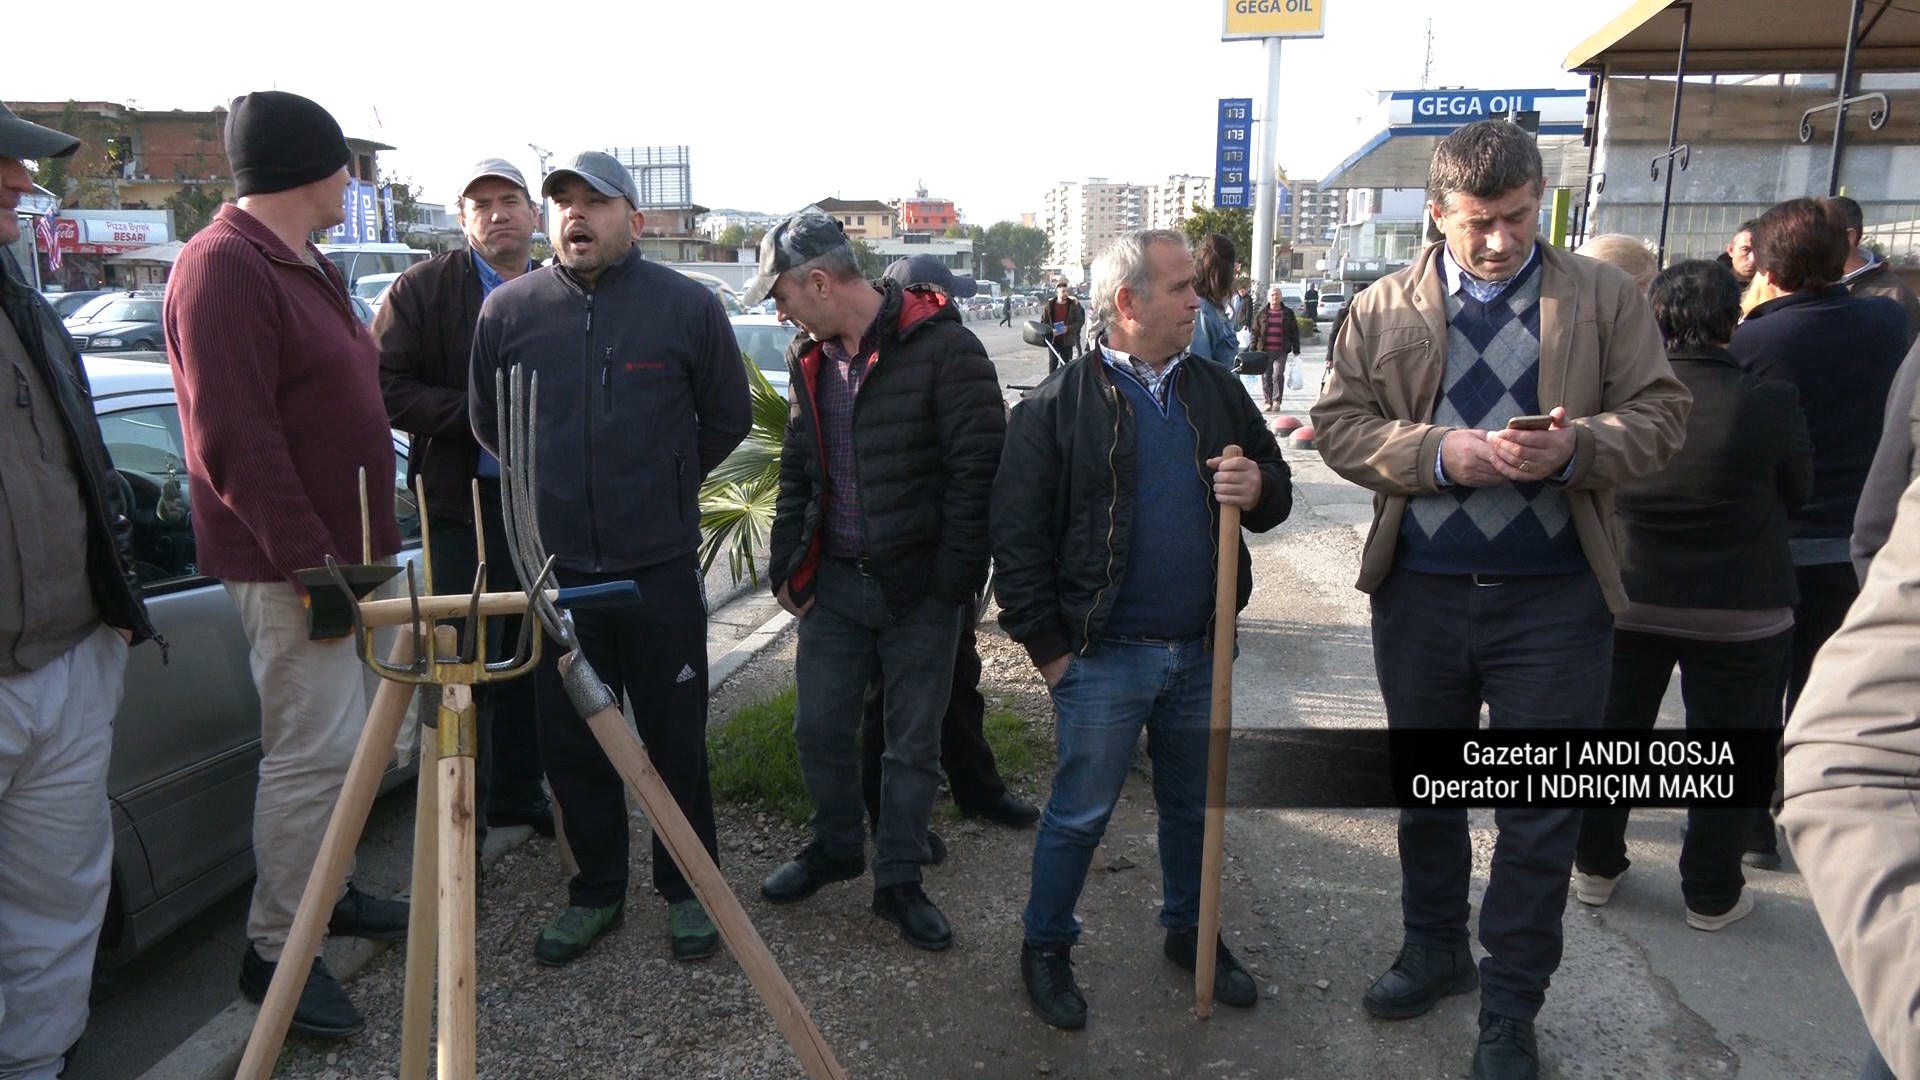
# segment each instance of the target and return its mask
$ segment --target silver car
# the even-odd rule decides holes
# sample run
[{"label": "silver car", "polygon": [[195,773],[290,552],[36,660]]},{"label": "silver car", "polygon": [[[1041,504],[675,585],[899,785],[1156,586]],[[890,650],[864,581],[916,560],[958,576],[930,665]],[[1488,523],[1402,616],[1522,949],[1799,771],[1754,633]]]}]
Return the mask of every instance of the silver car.
[{"label": "silver car", "polygon": [[[99,424],[132,518],[134,565],[153,623],[171,645],[169,664],[151,643],[130,653],[123,703],[116,718],[109,783],[115,834],[112,892],[101,942],[104,963],[127,960],[247,881],[254,873],[251,845],[252,812],[261,754],[259,708],[238,613],[222,585],[198,572],[179,414],[164,353],[144,360],[89,355],[84,358]],[[395,435],[396,469],[393,493],[409,560],[418,554],[419,515],[404,487],[407,447],[403,436]],[[389,769],[386,786],[401,782],[407,770]]]}]

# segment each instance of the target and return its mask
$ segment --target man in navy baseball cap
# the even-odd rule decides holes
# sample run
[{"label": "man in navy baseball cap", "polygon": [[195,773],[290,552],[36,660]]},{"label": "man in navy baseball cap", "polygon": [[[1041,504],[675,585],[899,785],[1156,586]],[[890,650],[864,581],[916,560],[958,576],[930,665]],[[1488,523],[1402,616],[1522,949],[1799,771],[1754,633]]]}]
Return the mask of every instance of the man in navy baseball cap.
[{"label": "man in navy baseball cap", "polygon": [[958,299],[974,297],[978,291],[978,282],[972,276],[958,277],[936,257],[931,255],[916,255],[896,260],[888,266],[884,276],[895,281],[904,288],[916,285],[931,285],[939,288],[949,296]]}]

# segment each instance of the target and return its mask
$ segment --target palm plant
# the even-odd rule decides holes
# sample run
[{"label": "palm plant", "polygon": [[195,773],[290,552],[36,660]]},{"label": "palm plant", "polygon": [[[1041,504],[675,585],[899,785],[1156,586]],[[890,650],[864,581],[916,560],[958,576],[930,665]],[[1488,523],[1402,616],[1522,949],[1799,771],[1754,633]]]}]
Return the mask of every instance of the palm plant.
[{"label": "palm plant", "polygon": [[724,550],[735,582],[746,573],[757,587],[760,582],[757,553],[768,543],[778,492],[781,456],[790,404],[751,360],[745,360],[752,410],[752,426],[744,442],[708,476],[700,491],[700,524],[703,535],[699,553],[704,575]]}]

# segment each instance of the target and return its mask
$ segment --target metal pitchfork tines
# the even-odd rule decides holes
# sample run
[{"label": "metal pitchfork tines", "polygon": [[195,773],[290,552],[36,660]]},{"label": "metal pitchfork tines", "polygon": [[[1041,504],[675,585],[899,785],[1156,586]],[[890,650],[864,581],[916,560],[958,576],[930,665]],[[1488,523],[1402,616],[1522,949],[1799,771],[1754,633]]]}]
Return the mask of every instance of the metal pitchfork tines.
[{"label": "metal pitchfork tines", "polygon": [[537,373],[529,373],[523,396],[520,364],[512,366],[511,372],[495,371],[497,437],[502,485],[502,508],[509,554],[520,580],[534,582],[529,588],[530,608],[554,639],[570,652],[579,649],[571,613],[556,605],[546,594],[546,585],[553,573],[554,559],[546,554],[539,534],[536,494],[539,489],[534,425],[537,414]]}]

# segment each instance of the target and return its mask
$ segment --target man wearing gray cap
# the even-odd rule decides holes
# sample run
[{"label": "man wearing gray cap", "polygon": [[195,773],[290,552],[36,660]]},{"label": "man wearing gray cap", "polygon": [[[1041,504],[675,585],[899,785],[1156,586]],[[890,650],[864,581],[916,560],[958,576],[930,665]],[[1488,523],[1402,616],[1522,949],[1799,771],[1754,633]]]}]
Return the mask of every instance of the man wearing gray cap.
[{"label": "man wearing gray cap", "polygon": [[811,844],[763,882],[762,894],[776,902],[792,902],[865,872],[865,828],[855,739],[869,682],[883,680],[885,738],[874,868],[873,912],[898,926],[909,944],[934,951],[952,944],[951,928],[922,889],[922,864],[930,860],[928,822],[939,779],[940,724],[949,695],[962,614],[985,582],[988,554],[985,514],[1006,423],[995,370],[947,295],[937,290],[904,289],[888,278],[873,286],[863,279],[850,242],[832,217],[810,210],[779,223],[761,242],[759,273],[747,292],[750,305],[771,294],[781,315],[804,329],[788,351],[794,401],[781,460],[781,479],[770,543],[769,579],[783,607],[799,617],[795,735],[803,777],[814,806]]},{"label": "man wearing gray cap", "polygon": [[[543,267],[501,285],[483,304],[474,335],[468,411],[481,448],[497,452],[495,377],[517,366],[539,379],[539,415],[533,419],[542,479],[534,510],[560,587],[636,581],[645,602],[629,608],[573,613],[585,658],[616,696],[627,695],[649,756],[710,854],[718,855],[704,735],[707,709],[706,614],[698,564],[700,484],[745,437],[751,422],[746,373],[735,336],[719,301],[703,284],[643,258],[633,241],[644,222],[631,173],[608,154],[583,151],[546,176],[541,195],[553,201],[557,266]],[[535,960],[557,967],[578,958],[625,914],[629,829],[624,785],[567,696],[551,649],[534,677],[542,760],[579,869],[569,884],[569,906],[536,938]],[[652,844],[652,884],[667,902],[671,952],[678,960],[705,957],[718,949],[719,935],[657,835]]]},{"label": "man wearing gray cap", "polygon": [[127,576],[130,507],[121,506],[78,352],[49,304],[25,282],[7,247],[21,238],[17,206],[35,188],[26,161],[70,157],[80,145],[77,138],[21,120],[0,104],[0,359],[14,391],[0,421],[0,1077],[46,1080],[56,1076],[86,1024],[95,947],[109,895],[112,843],[107,783],[114,715],[120,703],[129,645],[155,636],[138,591]]},{"label": "man wearing gray cap", "polygon": [[[510,561],[501,504],[499,462],[476,443],[468,416],[468,381],[474,328],[483,302],[495,288],[532,270],[531,245],[538,212],[521,172],[504,158],[486,158],[469,168],[458,202],[458,217],[470,245],[413,265],[389,287],[372,327],[379,350],[382,389],[391,424],[410,435],[408,487],[421,475],[432,542],[433,578],[438,593],[470,591],[479,566],[472,493],[477,478],[489,591],[517,591],[522,587]],[[519,679],[475,688],[479,738],[475,801],[485,812],[478,822],[476,850],[483,847],[487,826],[528,825],[547,837],[554,833],[551,810],[543,790],[531,679]],[[489,630],[489,647],[502,659],[518,636],[518,617],[508,617]]]}]

